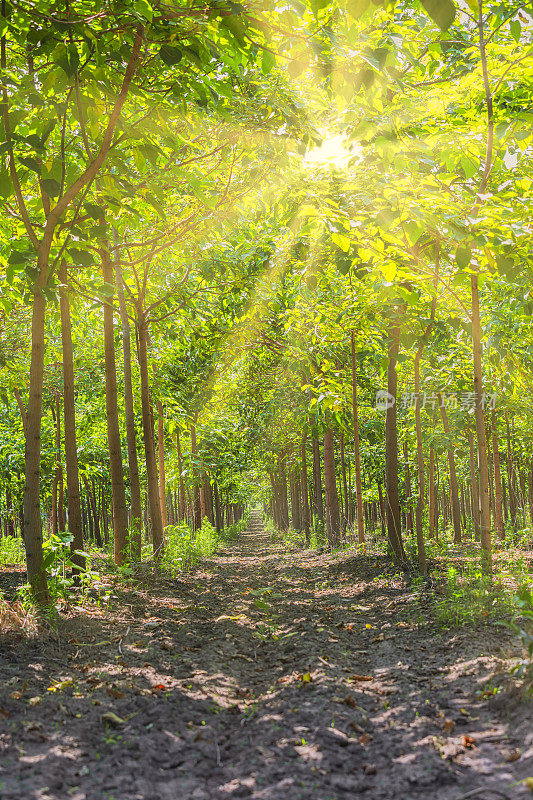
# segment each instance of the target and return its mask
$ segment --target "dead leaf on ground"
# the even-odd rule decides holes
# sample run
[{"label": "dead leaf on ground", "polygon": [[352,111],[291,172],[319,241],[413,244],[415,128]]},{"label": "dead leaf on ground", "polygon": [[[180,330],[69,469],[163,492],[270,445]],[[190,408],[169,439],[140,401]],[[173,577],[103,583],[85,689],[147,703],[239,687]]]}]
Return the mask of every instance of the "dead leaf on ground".
[{"label": "dead leaf on ground", "polygon": [[102,721],[106,722],[115,727],[119,727],[125,724],[126,720],[120,717],[113,712],[106,712],[101,717]]},{"label": "dead leaf on ground", "polygon": [[358,740],[360,744],[364,746],[368,744],[372,741],[372,735],[367,732],[365,732],[360,736]]},{"label": "dead leaf on ground", "polygon": [[443,725],[443,729],[445,733],[450,733],[454,730],[455,726],[455,722],[451,719],[444,719]]},{"label": "dead leaf on ground", "polygon": [[521,755],[521,751],[515,748],[507,751],[504,753],[504,757],[507,762],[513,762],[519,759]]},{"label": "dead leaf on ground", "polygon": [[370,675],[352,674],[350,678],[351,681],[361,682],[372,681],[374,677]]}]

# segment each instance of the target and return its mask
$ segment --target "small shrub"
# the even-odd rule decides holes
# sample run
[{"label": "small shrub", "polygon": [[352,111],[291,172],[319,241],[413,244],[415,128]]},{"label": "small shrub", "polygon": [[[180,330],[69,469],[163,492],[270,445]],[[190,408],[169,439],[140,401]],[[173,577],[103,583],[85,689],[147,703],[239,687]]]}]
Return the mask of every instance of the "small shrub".
[{"label": "small shrub", "polygon": [[0,567],[13,566],[25,563],[25,551],[23,541],[21,537],[3,536],[0,539]]},{"label": "small shrub", "polygon": [[524,586],[519,592],[516,598],[518,609],[513,616],[511,621],[508,625],[518,636],[524,649],[527,653],[527,657],[513,667],[511,671],[526,682],[527,686],[533,689],[533,588]]}]

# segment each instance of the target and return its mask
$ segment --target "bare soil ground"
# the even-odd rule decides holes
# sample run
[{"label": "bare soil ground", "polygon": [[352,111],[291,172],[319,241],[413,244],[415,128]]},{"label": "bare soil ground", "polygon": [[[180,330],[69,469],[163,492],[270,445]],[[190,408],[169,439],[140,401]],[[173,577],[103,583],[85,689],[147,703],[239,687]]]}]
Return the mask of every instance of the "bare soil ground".
[{"label": "bare soil ground", "polygon": [[431,596],[412,590],[381,558],[343,553],[334,555],[272,546],[257,516],[237,542],[192,573],[169,579],[147,577],[116,599],[116,611],[74,610],[55,632],[33,638],[8,636],[0,640],[0,800],[230,800],[235,797],[262,800],[412,799],[525,798],[532,795],[520,779],[533,775],[533,709],[507,677],[508,659],[518,654],[512,635],[503,628],[488,626],[443,631],[435,624]]}]

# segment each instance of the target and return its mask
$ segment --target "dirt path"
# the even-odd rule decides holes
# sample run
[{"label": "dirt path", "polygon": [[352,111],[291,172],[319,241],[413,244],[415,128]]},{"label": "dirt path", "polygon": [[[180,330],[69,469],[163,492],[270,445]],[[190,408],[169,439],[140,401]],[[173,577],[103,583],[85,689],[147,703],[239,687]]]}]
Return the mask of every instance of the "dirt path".
[{"label": "dirt path", "polygon": [[248,797],[260,800],[335,800],[339,798],[460,800],[468,791],[484,788],[471,796],[485,800],[532,796],[519,779],[533,775],[533,730],[530,705],[519,704],[505,688],[497,695],[500,679],[491,677],[512,649],[507,631],[491,627],[443,632],[434,625],[430,600],[408,588],[382,559],[349,554],[331,555],[272,547],[257,515],[241,539],[191,574],[147,584],[116,598],[121,611],[90,616],[80,610],[46,641],[5,641],[0,652],[0,800],[63,800],[219,800]]}]

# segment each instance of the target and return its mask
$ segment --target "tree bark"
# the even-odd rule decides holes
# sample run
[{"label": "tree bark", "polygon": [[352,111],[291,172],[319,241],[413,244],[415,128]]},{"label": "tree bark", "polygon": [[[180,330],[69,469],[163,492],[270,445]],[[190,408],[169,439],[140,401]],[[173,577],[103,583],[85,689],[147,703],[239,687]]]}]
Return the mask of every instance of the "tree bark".
[{"label": "tree bark", "polygon": [[83,551],[83,535],[81,513],[79,477],[75,412],[75,392],[72,335],[69,298],[68,294],[66,265],[63,260],[59,270],[60,286],[60,303],[63,367],[64,399],[64,441],[68,500],[68,528],[73,538],[71,546],[73,564],[80,570],[85,570],[85,557],[77,555],[75,551]]},{"label": "tree bark", "polygon": [[[137,438],[135,422],[131,362],[131,345],[130,322],[128,317],[124,293],[124,288],[119,251],[115,249],[115,270],[121,323],[124,364],[124,387],[125,415],[131,500],[130,545],[131,557],[134,562],[140,561],[141,553],[142,509],[137,446]],[[117,243],[117,237],[115,232],[115,246]]]},{"label": "tree bark", "polygon": [[454,530],[454,543],[459,543],[462,541],[459,497],[457,477],[454,453],[452,445],[450,426],[446,410],[443,404],[442,396],[438,392],[438,398],[443,427],[447,442],[447,453],[449,469],[452,519]]},{"label": "tree bark", "polygon": [[162,402],[158,398],[157,403],[158,425],[158,451],[159,473],[159,494],[161,510],[161,515],[163,528],[167,527],[168,522],[167,517],[166,494],[165,458],[164,447],[164,438],[163,409]]},{"label": "tree bark", "polygon": [[479,505],[479,495],[476,471],[475,455],[473,437],[472,431],[469,428],[467,432],[469,444],[470,480],[471,486],[471,500],[475,539],[480,540],[480,528]]},{"label": "tree bark", "polygon": [[[114,544],[114,561],[119,566],[128,560],[128,511],[126,502],[118,410],[118,400],[115,347],[114,340],[114,316],[111,296],[108,301],[103,304],[104,331],[105,371],[107,430],[113,502]],[[105,283],[114,290],[114,277],[113,268],[108,249],[105,245],[100,251],[103,278]]]},{"label": "tree bark", "polygon": [[399,350],[400,330],[399,322],[396,317],[391,323],[388,351],[388,376],[387,391],[394,400],[386,410],[385,432],[386,460],[387,533],[395,562],[402,566],[406,563],[406,559],[401,530],[401,521],[399,497],[398,462],[397,407],[396,403],[397,391],[397,383],[396,362]]},{"label": "tree bark", "polygon": [[154,559],[157,562],[161,560],[164,548],[164,537],[158,486],[157,464],[156,459],[151,410],[148,365],[147,342],[147,327],[144,314],[139,308],[137,321],[138,343],[138,355],[140,374],[143,434],[147,477],[147,486],[150,514]]},{"label": "tree bark", "polygon": [[320,449],[318,437],[313,434],[312,439],[313,465],[313,509],[316,516],[320,522],[324,523],[324,512],[322,486],[321,468],[320,459]]},{"label": "tree bark", "polygon": [[488,471],[487,448],[483,403],[482,355],[481,340],[481,327],[478,284],[478,274],[471,274],[472,316],[473,358],[474,393],[475,399],[475,415],[479,473],[480,525],[480,536],[483,555],[483,565],[484,571],[490,574],[492,570],[491,536],[488,481]]},{"label": "tree bark", "polygon": [[310,514],[308,494],[307,469],[307,456],[306,452],[307,436],[307,431],[305,428],[302,435],[301,450],[301,485],[302,507],[302,527],[305,534],[307,546],[310,544]]},{"label": "tree bark", "polygon": [[493,455],[494,477],[494,516],[495,530],[497,535],[500,539],[504,538],[503,508],[502,507],[502,487],[497,425],[497,418],[494,410],[492,413],[492,443]]},{"label": "tree bark", "polygon": [[352,376],[352,413],[354,432],[354,465],[355,481],[356,503],[357,529],[359,543],[363,543],[365,539],[365,529],[363,511],[363,505],[361,475],[360,450],[358,412],[357,383],[356,365],[355,334],[353,330],[351,333],[351,354]]},{"label": "tree bark", "polygon": [[324,470],[324,479],[326,510],[326,529],[328,541],[330,548],[337,547],[340,543],[340,520],[339,505],[336,482],[335,470],[334,447],[334,441],[332,429],[329,427],[325,431],[323,448]]}]

